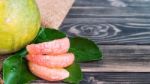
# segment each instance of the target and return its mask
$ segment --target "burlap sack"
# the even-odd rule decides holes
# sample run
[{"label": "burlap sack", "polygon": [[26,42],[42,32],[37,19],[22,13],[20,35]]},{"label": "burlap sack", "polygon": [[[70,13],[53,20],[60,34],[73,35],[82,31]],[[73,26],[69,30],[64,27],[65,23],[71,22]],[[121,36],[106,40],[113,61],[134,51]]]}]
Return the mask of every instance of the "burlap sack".
[{"label": "burlap sack", "polygon": [[42,21],[42,26],[49,27],[53,28],[58,29],[64,19],[72,5],[74,1],[75,0],[36,0],[37,3],[40,10]]}]

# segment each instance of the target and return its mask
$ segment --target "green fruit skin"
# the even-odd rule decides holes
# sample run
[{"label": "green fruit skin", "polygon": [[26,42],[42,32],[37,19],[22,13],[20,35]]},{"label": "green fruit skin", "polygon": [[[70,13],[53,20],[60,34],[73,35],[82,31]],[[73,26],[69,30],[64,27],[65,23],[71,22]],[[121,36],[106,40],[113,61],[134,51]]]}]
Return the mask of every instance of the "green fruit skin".
[{"label": "green fruit skin", "polygon": [[0,0],[0,54],[9,54],[17,51],[24,47],[32,41],[36,36],[39,30],[40,26],[40,15],[39,10],[36,4],[35,0]]}]

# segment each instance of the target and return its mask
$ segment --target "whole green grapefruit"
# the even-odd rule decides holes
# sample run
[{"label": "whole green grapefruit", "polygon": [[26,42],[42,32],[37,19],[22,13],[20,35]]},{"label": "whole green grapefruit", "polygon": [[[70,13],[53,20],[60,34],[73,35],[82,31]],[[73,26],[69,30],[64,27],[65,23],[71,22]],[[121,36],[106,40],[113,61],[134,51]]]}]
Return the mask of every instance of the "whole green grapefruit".
[{"label": "whole green grapefruit", "polygon": [[7,54],[15,52],[26,46],[29,43],[35,38],[39,30],[40,26],[40,14],[37,6],[35,0],[0,0],[0,54]]}]

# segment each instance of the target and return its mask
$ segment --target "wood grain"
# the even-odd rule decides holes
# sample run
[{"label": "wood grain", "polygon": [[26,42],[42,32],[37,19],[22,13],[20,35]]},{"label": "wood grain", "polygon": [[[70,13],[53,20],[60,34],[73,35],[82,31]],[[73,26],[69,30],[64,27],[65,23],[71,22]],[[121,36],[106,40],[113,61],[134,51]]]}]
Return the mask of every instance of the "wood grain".
[{"label": "wood grain", "polygon": [[111,73],[85,73],[84,76],[84,80],[80,83],[83,84],[148,84],[150,83],[149,76],[150,78],[150,73],[113,73],[109,72]]},{"label": "wood grain", "polygon": [[84,63],[80,65],[82,65],[82,70],[85,72],[150,72],[150,45],[102,45],[101,48],[103,52],[103,60],[95,62]]},{"label": "wood grain", "polygon": [[62,31],[66,32],[69,36],[79,36],[88,38],[94,41],[98,44],[150,44],[150,25],[148,24],[143,24],[130,23],[126,24],[68,24],[67,26],[67,24],[62,27]]},{"label": "wood grain", "polygon": [[97,43],[98,44],[150,44],[150,4],[150,0],[103,0],[76,0],[75,4],[68,15],[63,24],[61,27],[61,30],[65,32],[70,36],[80,36],[85,37],[91,39]]},{"label": "wood grain", "polygon": [[[150,83],[149,76],[150,78],[150,73],[111,73],[113,72],[107,73],[101,73],[95,72],[97,73],[93,73],[89,72],[91,73],[84,73],[84,78],[81,82],[80,84],[148,84]],[[33,81],[35,82],[31,84],[68,84],[66,83],[59,82],[49,83],[48,81],[40,80],[35,80],[37,81]]]}]

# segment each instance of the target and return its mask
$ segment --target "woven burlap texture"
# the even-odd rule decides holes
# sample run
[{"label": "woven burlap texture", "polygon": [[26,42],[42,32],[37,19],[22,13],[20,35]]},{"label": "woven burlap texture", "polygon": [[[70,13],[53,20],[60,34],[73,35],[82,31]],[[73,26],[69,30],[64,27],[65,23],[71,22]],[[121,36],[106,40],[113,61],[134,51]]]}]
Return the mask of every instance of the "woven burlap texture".
[{"label": "woven burlap texture", "polygon": [[70,8],[71,8],[74,1],[75,0],[36,0],[37,3],[40,10],[42,21],[42,26],[46,27],[50,27],[53,28],[58,29],[62,23]]}]

